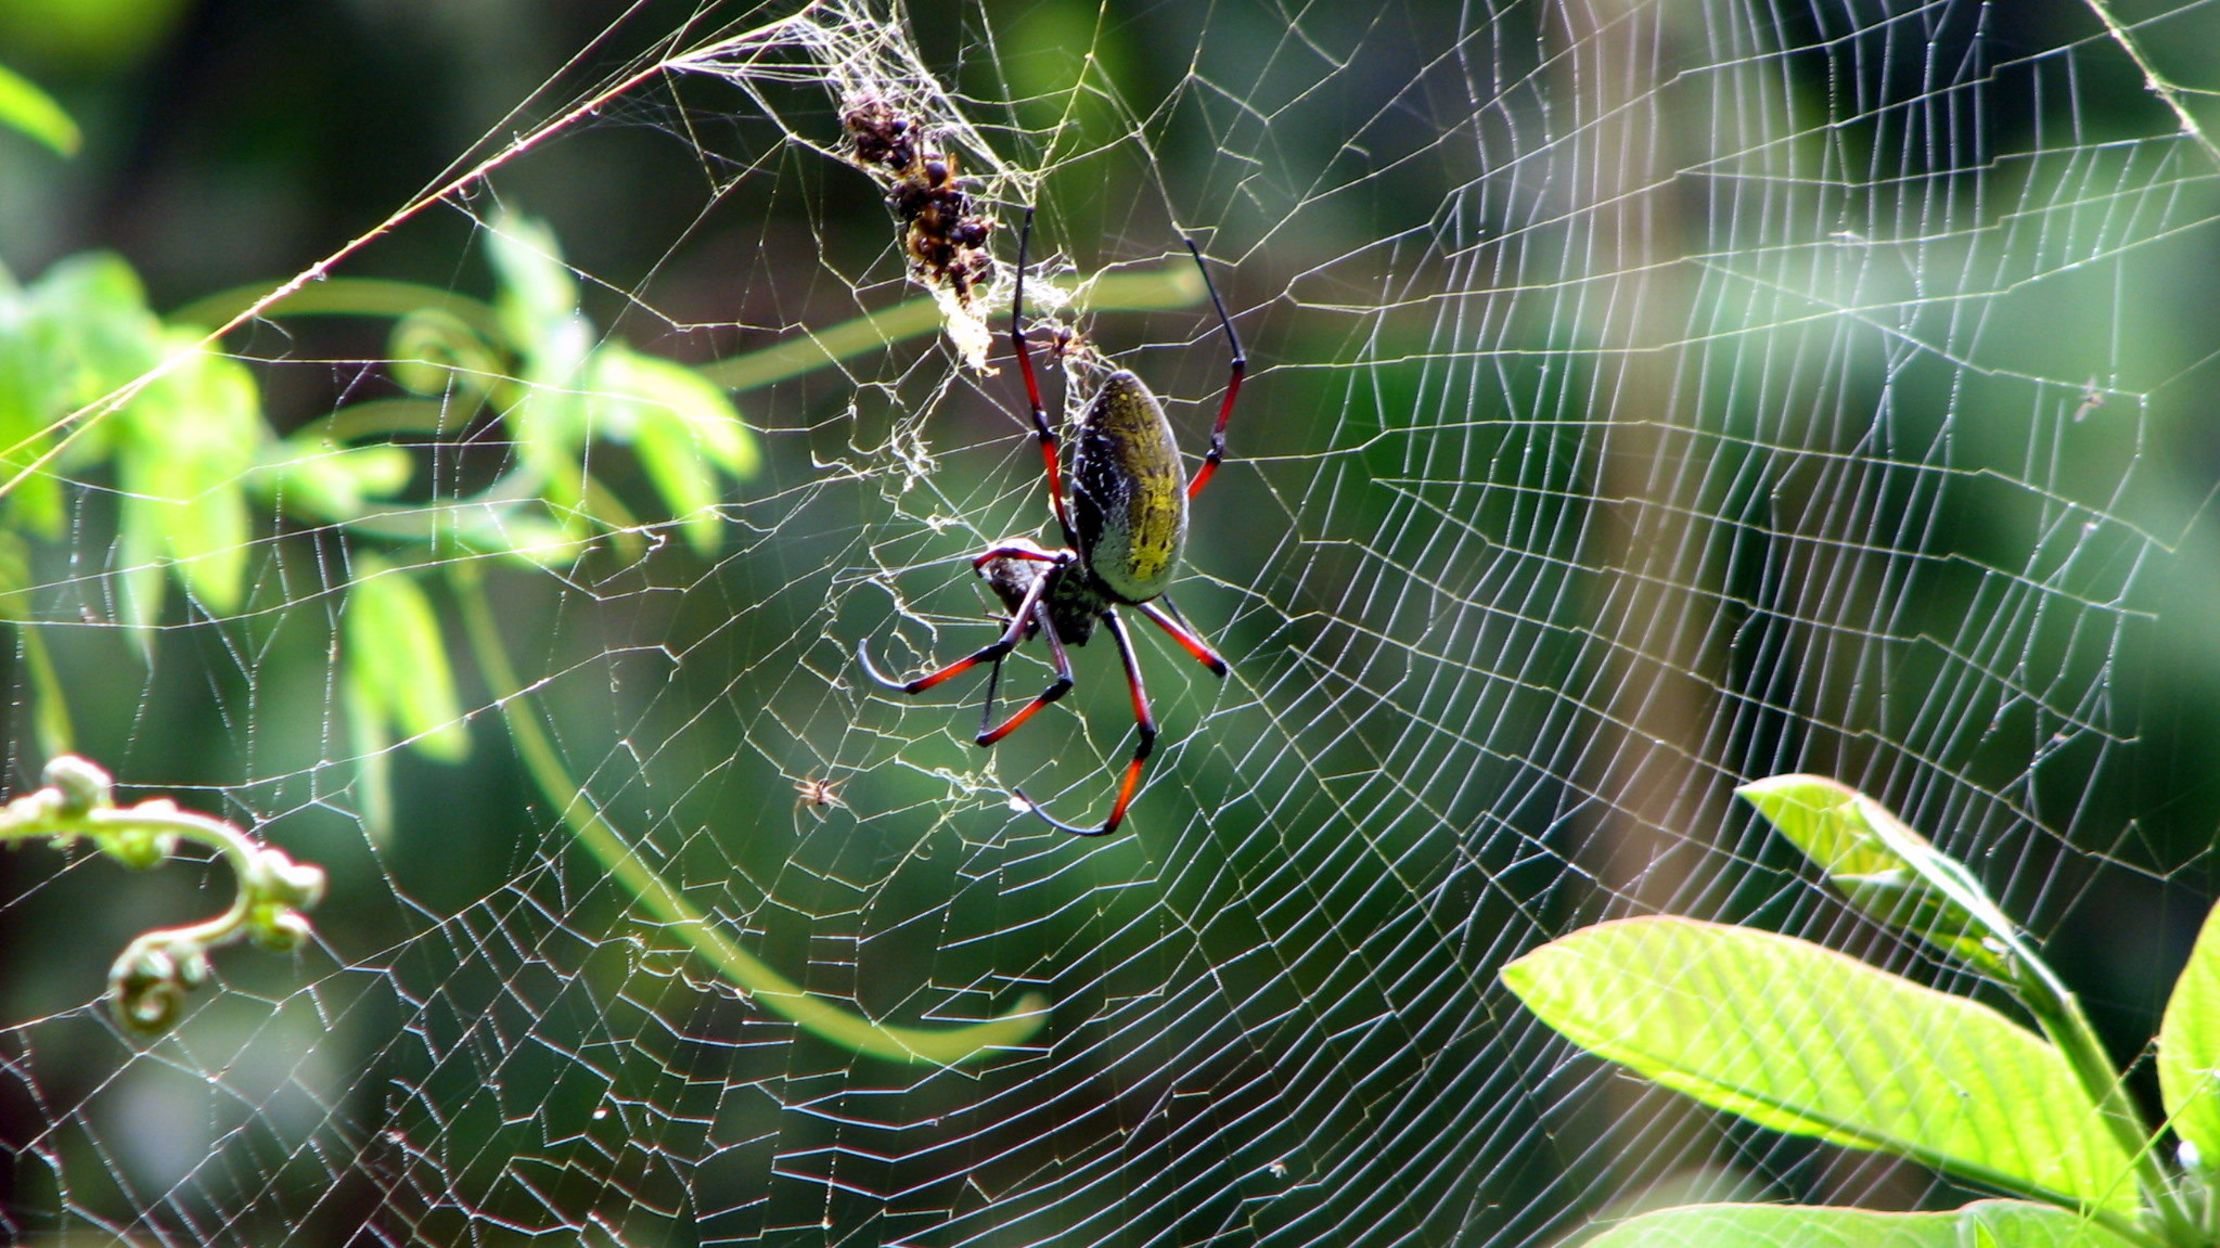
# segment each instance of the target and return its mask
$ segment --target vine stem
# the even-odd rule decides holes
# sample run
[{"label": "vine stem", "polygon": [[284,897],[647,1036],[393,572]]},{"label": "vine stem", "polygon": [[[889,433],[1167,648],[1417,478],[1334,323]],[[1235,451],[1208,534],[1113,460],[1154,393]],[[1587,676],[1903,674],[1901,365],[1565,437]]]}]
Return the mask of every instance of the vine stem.
[{"label": "vine stem", "polygon": [[0,812],[0,846],[41,839],[65,849],[81,837],[126,866],[145,870],[165,862],[183,839],[214,850],[235,873],[238,894],[221,914],[198,922],[148,931],[134,939],[112,965],[109,977],[110,1002],[124,1026],[150,1035],[167,1029],[180,1015],[185,994],[208,980],[208,951],[248,936],[267,948],[283,951],[299,947],[312,933],[304,912],[321,900],[327,884],[323,870],[312,864],[296,862],[281,850],[259,843],[226,822],[156,797],[125,808],[113,805],[111,777],[95,763],[64,754],[46,765],[44,787],[11,800]]},{"label": "vine stem", "polygon": [[698,910],[635,852],[568,774],[540,725],[534,703],[513,672],[480,581],[471,565],[458,565],[449,573],[472,651],[494,693],[526,771],[581,844],[641,906],[672,934],[760,1005],[844,1049],[892,1062],[956,1065],[1029,1040],[1046,1023],[1048,1002],[1039,992],[1026,992],[1007,1013],[986,1021],[944,1029],[924,1029],[877,1022],[804,989],[734,942],[723,927]]},{"label": "vine stem", "polygon": [[2012,985],[2018,998],[2065,1057],[2077,1080],[2095,1103],[2106,1126],[2132,1160],[2147,1206],[2158,1215],[2168,1243],[2190,1245],[2205,1242],[2156,1153],[2156,1134],[2142,1120],[2079,1002],[2043,960],[2014,937],[2010,942],[2017,974]]}]

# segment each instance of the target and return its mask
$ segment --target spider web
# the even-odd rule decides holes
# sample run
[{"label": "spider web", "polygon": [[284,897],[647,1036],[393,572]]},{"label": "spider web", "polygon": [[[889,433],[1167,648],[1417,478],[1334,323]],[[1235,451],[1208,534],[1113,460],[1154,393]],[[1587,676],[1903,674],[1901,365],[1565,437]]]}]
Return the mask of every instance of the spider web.
[{"label": "spider web", "polygon": [[[173,609],[118,711],[81,736],[122,778],[231,818],[332,873],[315,945],[295,960],[236,954],[175,1033],[141,1044],[103,1010],[98,967],[129,934],[228,887],[194,866],[122,882],[103,863],[15,864],[5,919],[12,979],[0,1065],[10,1235],[114,1234],[139,1243],[1537,1243],[1660,1194],[1912,1205],[1962,1196],[1920,1169],[1736,1126],[1571,1054],[1495,981],[1509,958],[1587,922],[1662,911],[1763,924],[1965,991],[1962,973],[1847,916],[1730,790],[1771,773],[1825,772],[1883,799],[1978,873],[2052,947],[2129,1055],[2150,1031],[2209,845],[2206,553],[2217,152],[2192,126],[2213,72],[2214,8],[1880,3],[1053,7],[894,13],[842,3],[628,15],[572,58],[337,275],[433,253],[430,281],[476,295],[510,210],[549,220],[600,340],[711,369],[798,341],[838,358],[734,391],[766,462],[724,491],[714,552],[647,517],[537,566],[448,545],[430,562],[476,752],[459,766],[350,744],[330,642],[381,536],[359,525],[284,525],[253,542],[250,610]],[[1226,466],[1197,502],[1177,603],[1233,665],[1222,683],[1135,622],[1161,740],[1122,834],[1077,841],[1012,807],[1014,785],[1074,822],[1101,818],[1132,745],[1132,710],[1110,646],[1074,650],[1078,689],[990,752],[971,745],[982,688],[969,676],[910,699],[862,680],[854,647],[909,675],[977,649],[997,627],[963,558],[1004,535],[1047,537],[1045,493],[1015,371],[1000,333],[1020,213],[1040,204],[1028,301],[1163,395],[1193,471],[1228,367],[1180,236],[1201,243],[1251,359]],[[839,349],[829,329],[920,297],[880,186],[842,148],[841,109],[867,92],[900,103],[960,156],[997,264],[974,309],[944,298],[929,331]],[[595,815],[708,927],[839,1011],[926,1033],[1030,1018],[968,1061],[899,1063],[848,1048],[715,967],[578,832]],[[36,593],[35,627],[82,678],[129,656],[106,486],[66,477],[71,549]],[[390,349],[271,314],[223,340],[269,386],[320,395],[293,422],[331,414],[394,370]],[[410,445],[429,469],[426,506],[461,510],[521,455],[513,430],[477,424]],[[448,574],[482,578],[517,682],[507,688],[467,645]],[[576,793],[551,799],[506,713],[534,727]],[[1037,643],[1005,665],[1004,707],[1050,680]],[[1055,365],[1039,332],[1052,410],[1077,410],[1091,376]],[[12,761],[33,776],[28,676],[17,674]],[[391,771],[391,826],[372,817],[366,759]],[[1111,306],[1119,278],[1162,284],[1154,309]],[[626,481],[623,451],[594,439],[581,460]],[[595,191],[561,203],[533,191],[584,171]]]}]

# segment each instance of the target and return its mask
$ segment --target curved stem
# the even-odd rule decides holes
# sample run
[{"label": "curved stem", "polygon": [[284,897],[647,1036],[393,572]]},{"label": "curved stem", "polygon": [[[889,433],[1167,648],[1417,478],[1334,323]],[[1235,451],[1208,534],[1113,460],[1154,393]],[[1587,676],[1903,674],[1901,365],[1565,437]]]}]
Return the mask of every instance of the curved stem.
[{"label": "curved stem", "polygon": [[468,565],[455,565],[449,578],[457,593],[472,650],[494,692],[526,770],[539,790],[558,810],[578,841],[642,907],[729,981],[745,989],[757,1003],[846,1050],[892,1062],[949,1065],[980,1059],[994,1050],[1024,1043],[1045,1025],[1048,1002],[1040,993],[1027,992],[1004,1014],[988,1021],[944,1029],[921,1029],[877,1022],[804,989],[734,942],[637,854],[566,772],[541,727],[535,705],[512,670],[480,584]]},{"label": "curved stem", "polygon": [[422,284],[384,279],[326,277],[322,281],[296,288],[274,302],[263,303],[271,288],[267,285],[240,286],[208,295],[175,310],[167,319],[173,324],[243,326],[246,322],[242,314],[253,308],[255,317],[271,319],[300,316],[351,316],[397,318],[428,310],[447,312],[490,341],[500,338],[498,318],[491,306],[480,300]]},{"label": "curved stem", "polygon": [[109,978],[110,1003],[126,1028],[156,1034],[177,1021],[185,994],[209,978],[207,952],[249,935],[264,946],[283,951],[297,947],[311,934],[304,912],[322,899],[325,873],[313,864],[296,863],[281,850],[258,843],[228,823],[157,798],[120,808],[113,804],[111,779],[100,767],[80,758],[63,754],[47,764],[45,786],[0,807],[0,845],[39,838],[64,848],[81,838],[90,839],[102,853],[134,868],[154,868],[168,859],[181,839],[211,848],[230,865],[237,880],[237,896],[224,912],[203,921],[148,931],[132,940],[112,966]]}]

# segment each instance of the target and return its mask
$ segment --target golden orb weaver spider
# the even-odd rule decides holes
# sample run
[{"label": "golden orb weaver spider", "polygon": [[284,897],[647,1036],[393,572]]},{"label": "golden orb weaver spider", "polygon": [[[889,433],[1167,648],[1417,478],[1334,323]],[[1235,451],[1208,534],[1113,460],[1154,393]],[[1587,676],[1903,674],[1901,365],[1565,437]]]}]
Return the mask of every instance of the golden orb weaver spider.
[{"label": "golden orb weaver spider", "polygon": [[[1023,288],[1033,211],[1027,208],[1020,237],[1010,336],[1025,384],[1035,439],[1041,448],[1051,507],[1066,545],[1052,551],[1021,535],[1005,538],[970,558],[973,568],[1007,607],[1009,624],[997,640],[946,667],[904,682],[880,674],[859,640],[857,659],[873,682],[908,695],[925,691],[983,662],[993,665],[976,745],[990,747],[1069,691],[1075,683],[1066,647],[1086,644],[1098,620],[1109,631],[1125,669],[1139,738],[1110,812],[1102,827],[1092,830],[1058,820],[1017,788],[1014,797],[1056,829],[1080,836],[1107,836],[1122,824],[1158,735],[1135,651],[1116,608],[1128,605],[1147,617],[1216,676],[1225,677],[1229,667],[1178,615],[1166,592],[1177,570],[1187,533],[1188,503],[1209,482],[1224,457],[1226,428],[1247,368],[1241,345],[1195,242],[1183,239],[1199,269],[1231,352],[1229,379],[1201,469],[1187,481],[1171,426],[1158,399],[1132,371],[1114,368],[1083,407],[1075,430],[1068,499],[1064,489],[1058,434],[1047,418],[1023,326]],[[1002,661],[1018,644],[1036,635],[1045,639],[1056,676],[1047,688],[997,727],[992,725]]]}]

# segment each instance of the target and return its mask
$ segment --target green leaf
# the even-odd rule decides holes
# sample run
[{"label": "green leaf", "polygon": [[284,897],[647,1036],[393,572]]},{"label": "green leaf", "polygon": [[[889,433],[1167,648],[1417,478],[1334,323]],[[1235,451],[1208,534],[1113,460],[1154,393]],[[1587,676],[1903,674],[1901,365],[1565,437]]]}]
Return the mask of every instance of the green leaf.
[{"label": "green leaf", "polygon": [[0,622],[19,623],[33,621],[35,616],[29,593],[34,578],[30,547],[20,534],[0,529]]},{"label": "green leaf", "polygon": [[37,311],[59,329],[64,350],[61,403],[72,408],[96,401],[153,369],[164,357],[165,330],[147,306],[144,287],[128,263],[111,253],[95,252],[71,256],[53,264],[30,290]]},{"label": "green leaf", "polygon": [[2163,1099],[2176,1135],[2196,1148],[2207,1171],[2220,1166],[2220,908],[2215,908],[2207,917],[2166,1008],[2157,1043],[2157,1063]]},{"label": "green leaf", "polygon": [[2056,1047],[1985,1006],[1923,987],[1813,944],[1768,933],[1678,918],[1644,918],[1601,924],[1542,946],[1503,968],[1502,980],[1543,1021],[1582,1047],[1666,1086],[1775,1130],[1823,1138],[1848,1147],[1894,1152],[2004,1190],[2114,1209],[2133,1209],[2138,1198],[2129,1163]]},{"label": "green leaf", "polygon": [[[0,448],[16,448],[0,461],[0,480],[13,480],[49,449],[48,429],[66,410],[60,398],[63,347],[55,324],[37,310],[27,295],[11,287],[0,285]],[[60,537],[64,523],[59,474],[39,469],[21,477],[7,499],[9,527],[51,539]]]},{"label": "green leaf", "polygon": [[527,566],[538,568],[558,568],[575,562],[595,547],[598,539],[592,535],[575,533],[542,515],[512,514],[483,522],[467,524],[455,530],[456,540],[471,550],[507,555]]},{"label": "green leaf", "polygon": [[334,448],[296,436],[274,446],[262,462],[270,470],[257,476],[258,491],[283,503],[290,513],[342,523],[363,517],[371,500],[389,498],[406,486],[413,472],[413,461],[407,449],[389,444]]},{"label": "green leaf", "polygon": [[[358,564],[344,614],[342,657],[358,703],[375,709],[417,753],[439,762],[458,762],[468,756],[469,745],[438,621],[428,597],[414,579],[366,558]],[[357,742],[368,753],[368,742]]]},{"label": "green leaf", "polygon": [[521,461],[538,478],[540,495],[560,509],[576,509],[584,494],[583,450],[591,433],[583,394],[586,365],[592,349],[592,328],[583,318],[573,314],[548,325],[526,357],[517,398],[502,414]]},{"label": "green leaf", "polygon": [[725,393],[689,368],[610,344],[595,352],[590,363],[592,426],[613,439],[630,442],[671,515],[684,521],[688,542],[705,555],[714,551],[722,538],[723,522],[713,509],[720,498],[714,467],[737,479],[752,476],[760,468],[760,450]]},{"label": "green leaf", "polygon": [[1833,779],[1809,775],[1780,775],[1741,786],[1736,791],[1819,866],[1853,905],[1885,925],[1914,935],[1967,964],[2008,982],[2017,979],[2011,957],[2022,952],[2014,925],[1973,876],[1880,803]]},{"label": "green leaf", "polygon": [[[175,362],[133,396],[121,416],[117,460],[128,575],[162,558],[173,562],[182,581],[208,610],[219,615],[235,611],[243,598],[251,525],[244,480],[266,435],[253,376],[240,362],[201,349],[197,336],[181,331],[168,342]],[[134,623],[150,624],[159,612],[159,592],[148,595],[150,611],[133,613]]]},{"label": "green leaf", "polygon": [[502,330],[518,354],[529,355],[576,312],[578,299],[576,280],[562,260],[559,245],[552,231],[542,222],[506,211],[494,218],[485,236],[497,286],[495,309]]},{"label": "green leaf", "polygon": [[1950,1212],[1892,1213],[1847,1208],[1749,1204],[1703,1205],[1657,1211],[1614,1225],[1586,1243],[1585,1248],[1897,1248],[1968,1248],[1990,1244],[2024,1248],[2127,1248],[2132,1242],[2068,1210],[2016,1201],[1981,1201]]},{"label": "green leaf", "polygon": [[25,662],[30,672],[34,705],[34,737],[42,754],[50,760],[74,751],[74,727],[68,704],[67,690],[42,640],[43,633],[35,627],[24,625],[23,646]]},{"label": "green leaf", "polygon": [[119,616],[141,658],[151,658],[152,627],[160,621],[169,575],[160,555],[162,546],[161,513],[159,506],[127,494],[119,500],[118,535],[117,547]]},{"label": "green leaf", "polygon": [[465,319],[443,308],[429,307],[413,311],[397,321],[389,337],[390,371],[395,381],[414,395],[442,395],[455,390],[466,412],[490,389],[502,373],[502,357]]},{"label": "green leaf", "polygon": [[81,146],[82,136],[76,124],[54,99],[28,80],[0,65],[0,124],[18,130],[65,157],[73,156]]},{"label": "green leaf", "polygon": [[73,749],[73,729],[65,690],[44,643],[42,630],[35,621],[35,605],[30,594],[35,578],[31,548],[21,534],[0,529],[0,620],[15,627],[22,665],[28,671],[34,733],[41,755],[51,759]]},{"label": "green leaf", "polygon": [[355,662],[352,649],[343,643],[342,704],[357,768],[357,805],[366,833],[379,848],[391,846],[394,821],[390,756],[391,741],[385,729],[384,693],[374,684],[373,664]]},{"label": "green leaf", "polygon": [[577,286],[569,269],[561,262],[558,242],[545,224],[508,212],[496,217],[486,235],[497,287],[494,310],[511,349],[522,359],[516,384],[502,387],[502,416],[523,464],[536,476],[540,495],[561,511],[577,510],[585,493],[582,451],[592,433],[582,398],[586,369],[597,336],[592,326],[577,310]]}]

